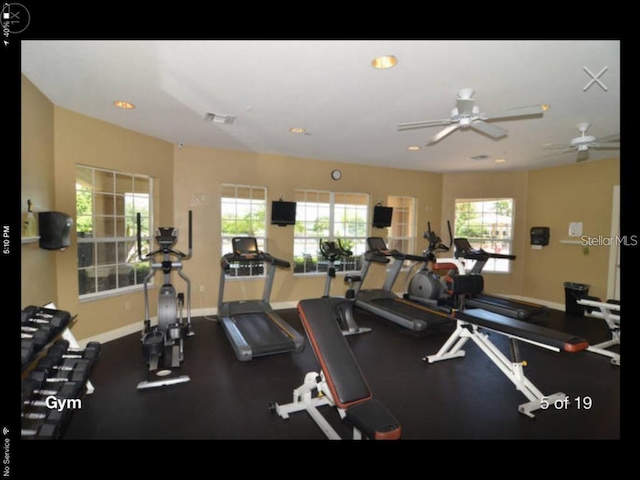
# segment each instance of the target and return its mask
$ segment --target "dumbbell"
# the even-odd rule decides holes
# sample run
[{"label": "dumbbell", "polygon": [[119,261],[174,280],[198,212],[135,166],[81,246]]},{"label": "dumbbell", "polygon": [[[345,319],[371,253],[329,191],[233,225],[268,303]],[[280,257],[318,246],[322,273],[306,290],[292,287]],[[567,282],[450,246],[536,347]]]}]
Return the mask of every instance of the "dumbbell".
[{"label": "dumbbell", "polygon": [[86,359],[68,359],[60,363],[59,359],[50,356],[46,356],[39,361],[35,369],[29,375],[29,377],[39,381],[44,381],[52,383],[69,381],[80,382],[84,382],[88,379],[89,373],[93,365],[93,361]]},{"label": "dumbbell", "polygon": [[60,372],[76,370],[78,361],[82,360],[89,365],[88,370],[92,369],[98,359],[99,351],[92,349],[88,349],[86,358],[81,353],[75,354],[67,354],[60,348],[51,347],[44,358],[40,360],[36,368],[40,370],[46,370],[50,372],[56,371]]},{"label": "dumbbell", "polygon": [[23,407],[30,405],[33,400],[37,400],[42,397],[51,396],[60,396],[71,395],[77,398],[82,390],[84,382],[78,381],[56,382],[48,382],[41,377],[29,377],[22,380],[21,389],[21,399]]},{"label": "dumbbell", "polygon": [[70,381],[60,384],[59,388],[48,388],[48,385],[35,379],[30,379],[23,388],[22,397],[22,417],[27,419],[40,420],[59,421],[64,415],[65,410],[59,410],[55,408],[51,408],[46,402],[46,398],[51,397],[56,397],[56,399],[72,399],[79,398],[84,384],[83,382]]},{"label": "dumbbell", "polygon": [[[60,434],[62,427],[73,410],[53,408],[46,401],[47,397],[53,396],[57,399],[71,399],[78,398],[82,388],[83,384],[79,382],[65,382],[59,390],[42,390],[37,387],[38,381],[30,381],[31,388],[35,387],[31,394],[31,398],[23,402],[22,408],[23,408],[21,425],[22,427],[21,433],[23,437],[32,438],[57,438]],[[39,399],[34,399],[33,396],[39,396]]]},{"label": "dumbbell", "polygon": [[21,366],[24,367],[31,361],[35,354],[35,347],[34,342],[30,339],[21,339]]},{"label": "dumbbell", "polygon": [[64,339],[60,339],[54,343],[48,351],[48,355],[57,355],[63,359],[80,359],[82,358],[90,360],[95,363],[99,357],[101,352],[101,342],[89,342],[84,349],[76,349],[70,348],[70,342]]},{"label": "dumbbell", "polygon": [[71,318],[68,312],[31,306],[29,306],[22,310],[21,315],[21,325],[28,325],[33,323],[38,324],[50,325],[52,327],[58,329],[62,329],[67,326]]},{"label": "dumbbell", "polygon": [[61,317],[53,316],[49,318],[29,318],[21,322],[23,326],[29,326],[46,325],[51,327],[59,331],[65,328],[68,323],[68,319]]},{"label": "dumbbell", "polygon": [[40,421],[36,422],[24,422],[21,429],[21,439],[56,439],[60,438],[63,426],[61,422],[45,422]]},{"label": "dumbbell", "polygon": [[31,340],[33,343],[34,351],[38,351],[44,347],[49,341],[52,337],[54,333],[50,326],[43,326],[38,328],[32,327],[21,327],[21,339]]}]

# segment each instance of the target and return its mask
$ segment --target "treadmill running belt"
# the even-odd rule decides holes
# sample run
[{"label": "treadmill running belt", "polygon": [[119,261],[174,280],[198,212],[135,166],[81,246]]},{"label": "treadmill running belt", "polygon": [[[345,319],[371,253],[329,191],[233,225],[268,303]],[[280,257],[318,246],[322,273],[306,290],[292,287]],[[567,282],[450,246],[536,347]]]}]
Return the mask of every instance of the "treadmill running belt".
[{"label": "treadmill running belt", "polygon": [[452,319],[444,314],[440,315],[436,313],[432,313],[422,307],[406,303],[400,299],[386,298],[374,299],[372,303],[373,303],[377,306],[400,316],[413,320],[417,320],[426,322],[428,326],[441,325],[451,325]]},{"label": "treadmill running belt", "polygon": [[292,337],[283,330],[277,325],[276,320],[280,318],[275,315],[257,312],[247,313],[234,315],[231,319],[241,333],[245,340],[251,347],[253,355],[256,356],[287,351],[294,350],[295,346]]}]

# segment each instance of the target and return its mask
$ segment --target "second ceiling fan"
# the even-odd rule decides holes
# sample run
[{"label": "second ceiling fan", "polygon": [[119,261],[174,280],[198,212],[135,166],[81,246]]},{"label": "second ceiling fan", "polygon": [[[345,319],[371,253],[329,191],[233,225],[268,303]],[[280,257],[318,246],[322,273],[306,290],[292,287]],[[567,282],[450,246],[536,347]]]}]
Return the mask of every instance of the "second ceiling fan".
[{"label": "second ceiling fan", "polygon": [[436,143],[457,129],[465,130],[470,128],[496,139],[506,136],[508,132],[504,129],[488,122],[499,120],[513,119],[543,114],[549,107],[545,105],[537,105],[506,110],[498,113],[490,114],[481,111],[472,97],[474,92],[470,87],[459,90],[456,102],[456,107],[452,110],[450,118],[437,120],[403,123],[398,125],[399,131],[437,126],[447,126],[426,142],[426,146]]}]

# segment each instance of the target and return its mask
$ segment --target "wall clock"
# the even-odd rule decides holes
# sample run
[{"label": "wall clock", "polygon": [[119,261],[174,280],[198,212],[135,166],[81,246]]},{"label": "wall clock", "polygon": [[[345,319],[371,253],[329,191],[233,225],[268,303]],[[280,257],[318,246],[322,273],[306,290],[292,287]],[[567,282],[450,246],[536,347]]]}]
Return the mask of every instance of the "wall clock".
[{"label": "wall clock", "polygon": [[342,174],[340,170],[336,169],[333,169],[331,173],[331,178],[335,181],[337,181],[341,179]]}]

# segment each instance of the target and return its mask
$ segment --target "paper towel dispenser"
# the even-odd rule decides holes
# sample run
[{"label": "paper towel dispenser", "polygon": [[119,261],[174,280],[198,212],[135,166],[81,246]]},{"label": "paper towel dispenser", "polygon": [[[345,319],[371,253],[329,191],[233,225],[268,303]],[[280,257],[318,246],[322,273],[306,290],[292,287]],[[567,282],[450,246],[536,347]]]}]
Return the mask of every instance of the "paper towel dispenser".
[{"label": "paper towel dispenser", "polygon": [[530,241],[531,245],[536,245],[545,246],[549,244],[550,232],[549,227],[537,226],[531,228],[530,233]]}]

